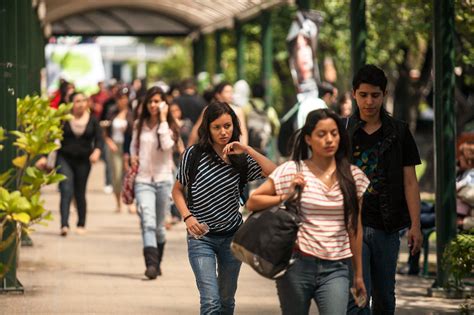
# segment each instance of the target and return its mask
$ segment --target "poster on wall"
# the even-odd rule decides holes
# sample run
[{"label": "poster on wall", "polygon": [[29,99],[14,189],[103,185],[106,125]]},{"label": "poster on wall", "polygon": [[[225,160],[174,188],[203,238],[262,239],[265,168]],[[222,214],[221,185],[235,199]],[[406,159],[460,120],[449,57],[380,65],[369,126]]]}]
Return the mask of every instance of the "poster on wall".
[{"label": "poster on wall", "polygon": [[49,95],[58,89],[59,80],[63,79],[74,84],[76,90],[82,91],[89,94],[97,90],[97,83],[105,80],[105,72],[101,53],[100,46],[96,44],[79,44],[75,45],[59,44],[48,44],[45,49],[46,59],[47,83],[47,90]]}]

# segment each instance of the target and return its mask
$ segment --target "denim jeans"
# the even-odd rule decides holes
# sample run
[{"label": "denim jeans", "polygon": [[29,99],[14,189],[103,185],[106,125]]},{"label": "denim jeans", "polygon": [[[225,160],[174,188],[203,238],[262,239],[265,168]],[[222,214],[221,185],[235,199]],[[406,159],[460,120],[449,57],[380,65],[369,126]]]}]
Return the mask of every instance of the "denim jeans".
[{"label": "denim jeans", "polygon": [[295,255],[296,261],[283,276],[276,281],[281,310],[283,315],[307,315],[309,311],[312,299],[314,299],[321,315],[341,315],[346,313],[349,291],[349,268],[346,259],[333,261],[320,259],[315,257],[306,256],[296,253]]},{"label": "denim jeans", "polygon": [[395,297],[395,280],[396,268],[400,243],[399,232],[388,233],[382,230],[364,226],[363,229],[363,258],[362,256],[364,281],[369,299],[371,298],[372,302],[371,310],[368,302],[365,308],[361,309],[356,306],[351,295],[348,307],[348,314],[381,314],[385,315],[394,314],[396,302]]},{"label": "denim jeans", "polygon": [[59,183],[60,195],[60,205],[61,227],[69,227],[69,223],[70,205],[73,197],[75,198],[78,212],[78,218],[77,227],[85,227],[87,206],[86,199],[86,190],[87,182],[91,167],[91,165],[88,158],[84,160],[78,159],[70,159],[66,158],[60,154],[58,154],[56,164],[59,168],[58,173],[65,175],[66,179]]},{"label": "denim jeans", "polygon": [[170,202],[171,182],[165,181],[160,182],[148,183],[137,182],[135,185],[135,197],[137,202],[138,214],[141,220],[142,237],[144,245],[143,247],[155,247],[156,249],[158,243],[165,243],[166,237],[164,223],[166,213],[169,211]]},{"label": "denim jeans", "polygon": [[200,314],[221,314],[226,315],[234,313],[235,303],[235,295],[237,288],[237,282],[241,266],[241,262],[234,257],[231,252],[230,247],[232,236],[213,236],[207,235],[199,239],[195,239],[188,234],[188,255],[190,263],[196,279],[196,283],[200,294]]}]

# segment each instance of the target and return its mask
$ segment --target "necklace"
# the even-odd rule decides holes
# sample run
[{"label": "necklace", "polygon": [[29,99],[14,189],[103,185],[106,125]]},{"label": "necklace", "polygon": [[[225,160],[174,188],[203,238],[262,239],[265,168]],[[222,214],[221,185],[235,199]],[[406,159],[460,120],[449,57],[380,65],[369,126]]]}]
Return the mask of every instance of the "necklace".
[{"label": "necklace", "polygon": [[317,170],[321,177],[326,180],[330,180],[334,173],[336,169],[335,166],[333,169],[323,170],[316,165],[312,160],[308,160],[311,164]]}]

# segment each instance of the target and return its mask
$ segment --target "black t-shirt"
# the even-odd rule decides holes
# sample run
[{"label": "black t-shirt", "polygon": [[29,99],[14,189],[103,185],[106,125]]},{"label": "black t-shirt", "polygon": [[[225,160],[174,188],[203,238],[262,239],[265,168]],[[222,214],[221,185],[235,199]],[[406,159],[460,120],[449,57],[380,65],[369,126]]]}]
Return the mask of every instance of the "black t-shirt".
[{"label": "black t-shirt", "polygon": [[[383,169],[379,166],[380,149],[383,139],[383,127],[369,135],[361,128],[355,133],[353,147],[353,163],[362,169],[371,182],[364,195],[362,210],[362,220],[364,225],[379,229],[384,229],[384,226],[380,206],[379,196],[381,192],[379,179],[383,174]],[[403,166],[411,166],[420,164],[420,159],[417,147],[413,137],[407,128],[404,139],[401,139],[403,151],[402,154],[402,160]]]}]

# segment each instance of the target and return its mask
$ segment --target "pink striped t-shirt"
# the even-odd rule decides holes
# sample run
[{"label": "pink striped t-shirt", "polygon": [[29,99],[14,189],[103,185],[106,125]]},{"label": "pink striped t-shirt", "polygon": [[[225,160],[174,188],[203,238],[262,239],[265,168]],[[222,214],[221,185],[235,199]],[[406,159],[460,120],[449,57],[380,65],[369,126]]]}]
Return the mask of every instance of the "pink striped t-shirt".
[{"label": "pink striped t-shirt", "polygon": [[[301,210],[300,214],[303,223],[298,232],[297,243],[299,250],[305,253],[322,259],[331,260],[338,260],[348,258],[352,256],[347,230],[344,221],[343,196],[338,182],[337,181],[329,188],[310,171],[305,162],[302,162],[300,169],[303,173],[306,183],[302,192],[301,203]],[[277,195],[289,193],[290,185],[296,173],[296,165],[294,161],[288,161],[275,169],[269,177],[274,183]],[[357,167],[352,165],[351,170],[355,181],[358,199],[360,199],[370,183],[364,172]]]}]

